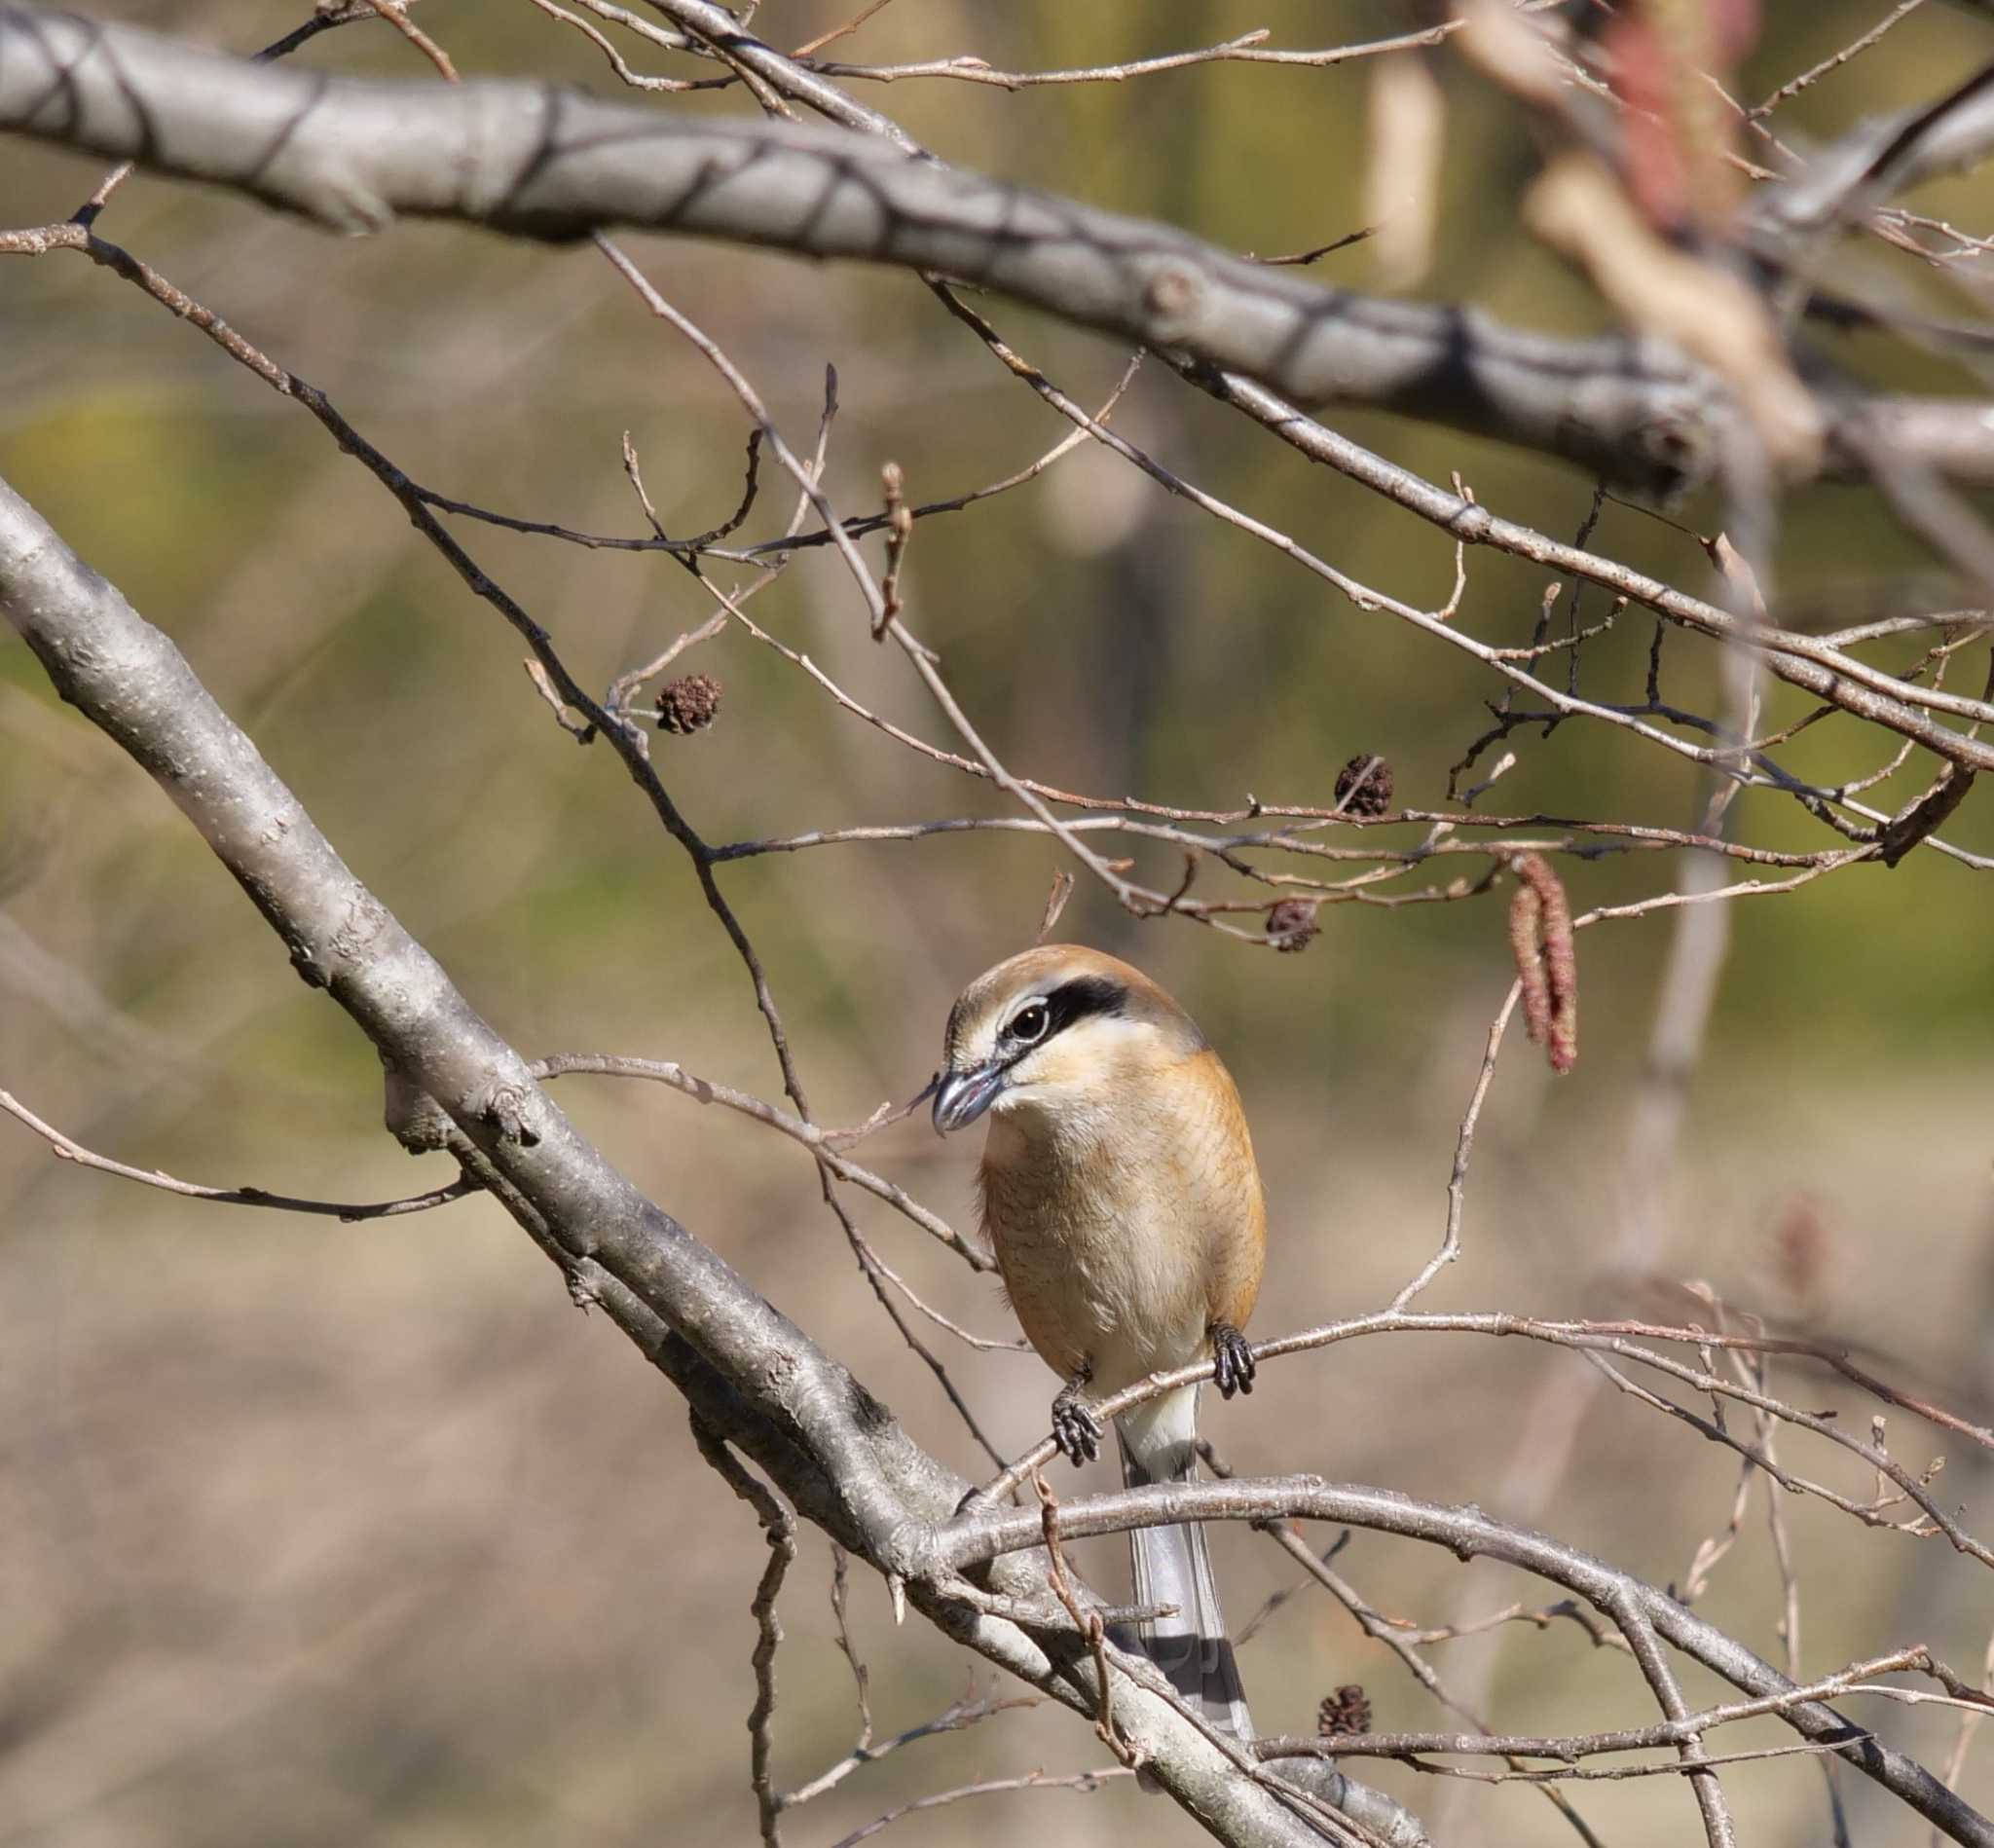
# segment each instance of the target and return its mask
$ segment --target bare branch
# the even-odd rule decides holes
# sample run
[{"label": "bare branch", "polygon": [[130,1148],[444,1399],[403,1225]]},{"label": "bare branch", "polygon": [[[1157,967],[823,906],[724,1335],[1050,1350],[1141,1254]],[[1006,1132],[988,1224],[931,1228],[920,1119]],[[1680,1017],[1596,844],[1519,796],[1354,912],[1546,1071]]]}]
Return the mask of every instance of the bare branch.
[{"label": "bare branch", "polygon": [[428,1210],[481,1191],[478,1183],[464,1176],[423,1194],[383,1202],[355,1204],[288,1197],[253,1187],[218,1189],[179,1180],[161,1171],[140,1169],[89,1151],[43,1120],[5,1090],[0,1089],[0,1107],[46,1140],[57,1159],[177,1195],[213,1203],[246,1206],[335,1217],[347,1223],[398,1216]]},{"label": "bare branch", "polygon": [[[1087,1654],[1083,1639],[1027,1633],[946,1587],[923,1539],[960,1503],[969,1486],[918,1449],[874,1397],[711,1251],[615,1171],[538,1089],[522,1059],[477,1016],[434,961],[353,876],[241,731],[225,717],[169,642],[84,566],[11,489],[0,488],[0,605],[65,696],[149,771],[181,807],[290,949],[294,965],[366,1030],[409,1089],[435,1101],[480,1179],[561,1266],[577,1300],[599,1304],[671,1379],[709,1427],[763,1468],[799,1511],[864,1557],[944,1632],[1071,1707],[1092,1711],[1074,1671]],[[1294,1811],[1303,1794],[1239,1774],[1236,1760],[1155,1686],[1131,1683],[1118,1698],[1118,1719],[1162,1785],[1228,1842],[1306,1846],[1314,1832]],[[999,1571],[998,1594],[1032,1592],[1046,1603],[1044,1573],[1023,1563]]]},{"label": "bare branch", "polygon": [[903,1818],[976,1797],[1028,1790],[1067,1790],[1089,1794],[1109,1780],[1135,1775],[1129,1768],[1111,1765],[1097,1770],[1055,1776],[1037,1771],[1014,1777],[987,1780],[912,1800],[891,1810],[840,1839],[833,1848],[854,1848]]},{"label": "bare branch", "polygon": [[1324,68],[1362,58],[1411,51],[1439,44],[1459,26],[1452,19],[1427,28],[1385,39],[1319,50],[1270,48],[1264,43],[1270,35],[1264,28],[1204,48],[1108,64],[1035,71],[996,69],[975,55],[897,64],[808,62],[804,67],[831,78],[886,82],[916,78],[946,78],[1015,90],[1037,87],[1121,82],[1204,64],[1236,62]]},{"label": "bare branch", "polygon": [[[738,29],[723,9],[694,0],[660,0],[662,11],[845,126],[845,132],[768,123],[666,118],[563,92],[496,85],[367,86],[233,61],[126,29],[12,9],[0,15],[0,126],[247,192],[343,230],[379,229],[400,214],[458,216],[528,236],[572,238],[614,223],[664,229],[955,275],[1145,346],[1173,350],[1205,366],[1240,373],[1298,402],[1365,403],[1546,450],[1616,481],[1662,493],[1706,476],[1721,444],[1724,415],[1708,376],[1617,336],[1577,342],[1511,330],[1456,310],[1333,294],[1166,229],[997,185],[909,155],[913,144],[892,124]],[[1994,479],[1994,433],[1968,434],[1980,408],[1963,406],[1947,466],[1962,479]],[[292,125],[273,156],[268,127],[275,118]],[[1834,416],[1865,415],[1862,399]]]},{"label": "bare branch", "polygon": [[747,1723],[751,1738],[751,1781],[757,1799],[764,1848],[781,1848],[779,1818],[783,1804],[773,1779],[771,1724],[777,1701],[774,1658],[784,1636],[776,1607],[786,1574],[796,1554],[795,1518],[729,1454],[724,1441],[694,1413],[691,1423],[694,1438],[705,1460],[757,1514],[770,1552],[751,1608],[758,1637],[751,1658],[758,1692]]},{"label": "bare branch", "polygon": [[[1443,1508],[1393,1493],[1302,1477],[1157,1486],[1084,1498],[1062,1508],[1062,1531],[1075,1537],[1124,1531],[1130,1526],[1217,1519],[1253,1521],[1283,1514],[1390,1533],[1445,1548],[1463,1560],[1486,1555],[1573,1590],[1617,1622],[1637,1622],[1748,1694],[1777,1696],[1794,1693],[1784,1676],[1661,1592],[1565,1543],[1494,1520],[1474,1508]],[[1926,1769],[1897,1754],[1819,1701],[1802,1700],[1776,1716],[1808,1740],[1835,1747],[1840,1756],[1885,1785],[1953,1839],[1981,1848],[1994,1844],[1994,1825],[1963,1803]],[[1039,1542],[1039,1523],[1033,1515],[979,1505],[951,1524],[943,1555],[959,1566]]]},{"label": "bare branch", "polygon": [[1469,1101],[1458,1131],[1453,1164],[1448,1185],[1448,1206],[1441,1248],[1391,1301],[1390,1311],[1402,1312],[1443,1269],[1457,1260],[1459,1254],[1467,1174],[1480,1115],[1492,1082],[1501,1042],[1523,991],[1521,981],[1512,984],[1490,1026],[1483,1054]]},{"label": "bare branch", "polygon": [[539,1079],[581,1074],[638,1079],[662,1084],[704,1104],[717,1104],[757,1121],[802,1145],[837,1178],[861,1188],[889,1204],[979,1272],[993,1269],[992,1260],[896,1184],[852,1162],[839,1151],[851,1132],[825,1128],[744,1092],[686,1072],[677,1063],[609,1054],[563,1053],[533,1061],[529,1069]]}]

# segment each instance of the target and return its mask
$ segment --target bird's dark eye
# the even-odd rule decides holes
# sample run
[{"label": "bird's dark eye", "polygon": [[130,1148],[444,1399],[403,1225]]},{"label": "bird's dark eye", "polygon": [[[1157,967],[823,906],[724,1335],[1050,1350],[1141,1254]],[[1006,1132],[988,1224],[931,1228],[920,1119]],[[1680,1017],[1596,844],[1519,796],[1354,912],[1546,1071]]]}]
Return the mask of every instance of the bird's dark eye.
[{"label": "bird's dark eye", "polygon": [[1050,1022],[1050,1011],[1043,1002],[1034,1001],[1023,1008],[1014,1016],[1007,1030],[1008,1037],[1017,1043],[1027,1045],[1035,1043],[1045,1036]]}]

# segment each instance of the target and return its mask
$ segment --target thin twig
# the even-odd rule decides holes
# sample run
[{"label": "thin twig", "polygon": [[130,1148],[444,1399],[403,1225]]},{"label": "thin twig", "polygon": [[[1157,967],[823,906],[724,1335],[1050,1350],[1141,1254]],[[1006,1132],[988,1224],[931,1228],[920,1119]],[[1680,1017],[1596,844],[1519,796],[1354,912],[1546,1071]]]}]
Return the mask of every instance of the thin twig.
[{"label": "thin twig", "polygon": [[1133,1768],[1141,1762],[1140,1754],[1115,1725],[1112,1683],[1105,1645],[1105,1623],[1098,1608],[1083,1608],[1074,1592],[1060,1544],[1058,1501],[1041,1469],[1033,1469],[1032,1482],[1041,1506],[1041,1519],[1052,1586],[1077,1630],[1087,1639],[1093,1655],[1097,1692],[1096,1734],[1124,1765]]},{"label": "thin twig", "polygon": [[1119,1765],[1078,1773],[1054,1776],[1039,1771],[971,1784],[913,1800],[890,1810],[840,1839],[832,1848],[854,1848],[905,1817],[979,1796],[1030,1790],[1068,1790],[1089,1794],[1109,1780],[1135,1775],[1132,1770]]},{"label": "thin twig", "polygon": [[766,1848],[780,1848],[781,1798],[773,1783],[771,1725],[777,1700],[775,1658],[783,1634],[776,1605],[786,1573],[796,1553],[795,1517],[736,1460],[723,1439],[695,1411],[690,1421],[693,1437],[704,1459],[756,1513],[769,1547],[769,1555],[750,1608],[757,1622],[757,1640],[751,1658],[758,1693],[747,1722],[751,1737],[751,1780],[757,1803],[761,1839]]},{"label": "thin twig", "polygon": [[840,1152],[839,1144],[850,1139],[851,1132],[826,1128],[745,1092],[691,1074],[674,1062],[606,1054],[561,1053],[532,1062],[531,1069],[536,1078],[551,1079],[572,1074],[631,1078],[663,1084],[704,1104],[717,1104],[753,1119],[802,1145],[838,1179],[859,1187],[891,1205],[979,1272],[994,1269],[992,1260],[897,1184],[862,1167]]},{"label": "thin twig", "polygon": [[440,45],[409,18],[406,0],[365,0],[365,4],[396,29],[431,62],[445,82],[455,85],[461,81],[453,62]]},{"label": "thin twig", "polygon": [[1492,1021],[1470,1098],[1458,1129],[1453,1163],[1448,1185],[1448,1205],[1441,1247],[1392,1300],[1389,1309],[1395,1312],[1404,1311],[1443,1269],[1459,1259],[1467,1175],[1480,1115],[1494,1076],[1502,1039],[1522,994],[1522,982],[1514,981]]},{"label": "thin twig", "polygon": [[47,1141],[57,1159],[183,1197],[210,1202],[334,1217],[348,1223],[391,1217],[428,1210],[482,1191],[478,1183],[466,1176],[420,1195],[376,1203],[350,1203],[283,1196],[253,1187],[219,1189],[183,1181],[158,1170],[143,1170],[90,1151],[36,1115],[6,1090],[0,1089],[0,1107]]}]

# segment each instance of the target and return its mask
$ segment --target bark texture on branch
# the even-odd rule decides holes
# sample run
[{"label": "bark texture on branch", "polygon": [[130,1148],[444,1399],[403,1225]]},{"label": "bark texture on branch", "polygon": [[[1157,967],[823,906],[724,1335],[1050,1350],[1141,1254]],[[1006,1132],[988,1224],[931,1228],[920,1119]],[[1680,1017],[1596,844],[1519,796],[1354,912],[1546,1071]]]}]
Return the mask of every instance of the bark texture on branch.
[{"label": "bark texture on branch", "polygon": [[[683,1392],[706,1426],[749,1455],[805,1516],[905,1588],[910,1602],[945,1633],[1089,1718],[1098,1710],[1089,1645],[1055,1614],[1039,1555],[1040,1516],[985,1506],[956,1515],[968,1485],[916,1445],[860,1382],[607,1162],[538,1089],[521,1056],[483,1021],[434,960],[353,875],[244,733],[222,712],[175,647],[70,551],[25,500],[0,482],[0,608],[41,660],[56,689],[144,766],[182,809],[289,948],[294,966],[343,1007],[388,1059],[396,1118],[429,1117],[425,1146],[448,1147],[562,1266],[578,1297],[599,1304]],[[1536,1571],[1587,1598],[1615,1621],[1642,1623],[1740,1689],[1783,1693],[1791,1684],[1755,1655],[1654,1588],[1565,1543],[1464,1509],[1448,1509],[1382,1490],[1298,1477],[1142,1490],[1067,1504],[1060,1525],[1073,1537],[1162,1521],[1291,1515],[1365,1527]],[[1260,1845],[1319,1841],[1266,1767],[1234,1761],[1135,1666],[1115,1683],[1116,1719],[1173,1796],[1222,1841]],[[1786,1716],[1963,1844],[1994,1848],[1994,1827],[1918,1764],[1811,1703]],[[1310,1786],[1402,1848],[1422,1840],[1416,1822],[1386,1797],[1299,1761],[1281,1780]],[[1049,1614],[1045,1629],[978,1608],[961,1573],[986,1574],[992,1592]]]},{"label": "bark texture on branch", "polygon": [[[1631,489],[1662,497],[1711,476],[1731,416],[1717,383],[1664,345],[1614,336],[1580,341],[1512,329],[1465,308],[1367,298],[1246,261],[1175,229],[1021,189],[908,154],[878,135],[778,122],[694,118],[525,83],[369,83],[241,60],[125,27],[0,6],[0,128],[237,190],[340,230],[379,230],[400,215],[449,217],[533,238],[568,239],[618,224],[958,276],[1083,324],[1253,379],[1302,404],[1356,404],[1429,421],[1559,456]],[[1924,433],[1933,464],[1964,480],[1994,481],[1994,432],[1964,403],[1852,397],[1829,415],[1830,466],[1863,472],[1833,439],[1837,419]]]},{"label": "bark texture on branch", "polygon": [[[426,1097],[450,1120],[431,1123],[426,1145],[449,1148],[563,1267],[577,1297],[600,1305],[682,1391],[705,1423],[752,1458],[805,1515],[876,1569],[905,1583],[912,1603],[948,1634],[1089,1718],[1097,1708],[1090,1652],[1080,1636],[1030,1632],[950,1595],[960,1579],[939,1568],[934,1539],[971,1486],[921,1449],[866,1387],[709,1248],[646,1197],[580,1134],[530,1075],[525,1059],[480,1017],[441,967],[349,869],[245,733],[220,709],[172,642],[75,555],[23,499],[0,481],[0,610],[37,655],[57,690],[147,770],[187,816],[285,944],[305,980],[329,992],[388,1062],[397,1117],[414,1119]],[[1121,1680],[1115,1709],[1168,1792],[1224,1842],[1300,1848],[1322,1838],[1269,1783],[1245,1776],[1163,1695]],[[1040,1609],[1054,1610],[1042,1567],[1022,1558],[991,1575],[992,1589]],[[1402,1810],[1404,1848],[1420,1835]]]}]

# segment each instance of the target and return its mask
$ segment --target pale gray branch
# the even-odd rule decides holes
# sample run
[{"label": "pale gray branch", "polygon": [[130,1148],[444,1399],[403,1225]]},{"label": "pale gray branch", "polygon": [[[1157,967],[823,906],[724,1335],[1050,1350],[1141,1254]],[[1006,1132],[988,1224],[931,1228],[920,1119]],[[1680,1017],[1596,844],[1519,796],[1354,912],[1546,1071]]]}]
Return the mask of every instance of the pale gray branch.
[{"label": "pale gray branch", "polygon": [[[339,230],[379,230],[402,215],[451,217],[524,236],[568,240],[619,224],[962,277],[1088,326],[1255,379],[1297,402],[1366,405],[1536,448],[1636,489],[1664,494],[1708,477],[1723,445],[1729,415],[1716,382],[1668,348],[1616,336],[1575,341],[1507,327],[1464,308],[1366,298],[1237,257],[1174,229],[1003,184],[904,152],[875,115],[813,77],[848,129],[678,115],[530,84],[360,82],[250,63],[119,26],[0,7],[0,128],[243,192]],[[1975,430],[1965,407],[1852,397],[1833,418],[1896,417],[1906,433],[1936,421],[1945,432],[1932,462],[1966,480],[1994,480],[1994,429]],[[1855,459],[1837,454],[1833,466],[1860,474]]]},{"label": "pale gray branch", "polygon": [[[1098,1707],[1090,1650],[1079,1635],[1031,1632],[970,1602],[971,1587],[940,1566],[932,1540],[971,1486],[920,1449],[866,1387],[702,1242],[647,1199],[576,1130],[532,1077],[525,1060],[481,1018],[431,956],[351,873],[289,790],[203,687],[177,647],[72,553],[27,502],[0,482],[0,607],[61,694],[149,772],[207,842],[282,942],[307,984],[325,990],[387,1057],[393,1127],[409,1145],[447,1149],[562,1266],[576,1301],[601,1306],[683,1394],[704,1425],[751,1458],[799,1512],[867,1561],[949,1635],[1089,1718]],[[1258,1848],[1311,1848],[1321,1837],[1297,1809],[1309,1800],[1271,1773],[1240,1765],[1163,1690],[1136,1682],[1117,1687],[1117,1714],[1162,1785],[1220,1840]],[[991,1575],[995,1593],[1021,1605],[1050,1606],[1043,1567],[1016,1561]],[[1405,1820],[1404,1841],[1422,1839],[1410,1816]]]}]

